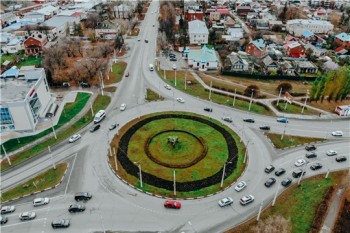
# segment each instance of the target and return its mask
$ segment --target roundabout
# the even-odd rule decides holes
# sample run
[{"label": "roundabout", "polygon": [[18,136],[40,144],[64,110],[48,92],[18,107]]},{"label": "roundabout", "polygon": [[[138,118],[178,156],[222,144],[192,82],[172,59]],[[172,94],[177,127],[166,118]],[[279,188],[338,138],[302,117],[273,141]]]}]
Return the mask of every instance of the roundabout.
[{"label": "roundabout", "polygon": [[[178,198],[191,198],[208,195],[219,192],[232,184],[241,174],[244,169],[243,160],[245,148],[237,134],[227,127],[212,119],[198,115],[186,113],[171,113],[144,116],[139,120],[131,122],[121,129],[121,134],[115,136],[111,146],[117,148],[116,158],[110,158],[111,168],[119,167],[115,171],[125,182],[145,192],[165,197]],[[117,167],[114,160],[117,160]]]}]

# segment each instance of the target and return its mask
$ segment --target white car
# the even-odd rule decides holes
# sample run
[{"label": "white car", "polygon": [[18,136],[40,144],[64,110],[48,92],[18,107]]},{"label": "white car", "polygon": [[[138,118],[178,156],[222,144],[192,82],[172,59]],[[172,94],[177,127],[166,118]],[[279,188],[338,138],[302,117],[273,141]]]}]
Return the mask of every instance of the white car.
[{"label": "white car", "polygon": [[14,212],[15,210],[15,206],[3,206],[1,209],[1,214],[5,214]]},{"label": "white car", "polygon": [[174,64],[173,63],[172,69],[175,70],[177,69],[176,65]]},{"label": "white car", "polygon": [[343,136],[343,132],[341,131],[334,131],[333,133],[332,131],[332,136]]},{"label": "white car", "polygon": [[177,98],[176,100],[181,103],[184,103],[186,101],[182,98]]},{"label": "white car", "polygon": [[218,203],[220,207],[224,207],[228,205],[231,205],[233,203],[233,199],[230,197],[226,197],[222,199],[218,202]]},{"label": "white car", "polygon": [[19,217],[21,221],[34,219],[36,217],[36,213],[34,212],[24,212],[20,214]]},{"label": "white car", "polygon": [[337,152],[333,150],[330,150],[326,152],[327,157],[328,156],[332,156],[337,155]]},{"label": "white car", "polygon": [[39,206],[48,204],[50,200],[48,200],[50,199],[46,197],[44,198],[37,198],[33,200],[33,203],[34,207],[37,206]]},{"label": "white car", "polygon": [[303,159],[300,159],[298,160],[293,164],[297,167],[303,166],[303,165],[307,162]]},{"label": "white car", "polygon": [[76,141],[81,138],[81,135],[79,134],[74,134],[74,135],[70,137],[69,142],[70,143],[72,143]]},{"label": "white car", "polygon": [[243,197],[240,199],[241,206],[242,204],[243,206],[248,204],[254,201],[254,196],[250,195],[247,195]]},{"label": "white car", "polygon": [[120,107],[120,110],[123,111],[126,109],[126,104],[124,103],[122,103]]},{"label": "white car", "polygon": [[138,38],[137,41],[140,41],[142,39]]},{"label": "white car", "polygon": [[168,85],[164,85],[164,86],[167,90],[171,90],[171,86],[167,84]]},{"label": "white car", "polygon": [[243,181],[239,182],[235,187],[235,189],[238,193],[239,192],[245,188],[247,184],[246,183],[245,181]]}]

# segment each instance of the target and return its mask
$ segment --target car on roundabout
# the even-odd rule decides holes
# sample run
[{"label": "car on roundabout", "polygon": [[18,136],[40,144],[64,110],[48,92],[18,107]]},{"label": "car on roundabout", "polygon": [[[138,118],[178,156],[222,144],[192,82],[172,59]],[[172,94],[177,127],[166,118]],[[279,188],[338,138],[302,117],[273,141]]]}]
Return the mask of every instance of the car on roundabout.
[{"label": "car on roundabout", "polygon": [[255,120],[251,118],[246,118],[242,120],[245,122],[251,123],[255,123]]},{"label": "car on roundabout", "polygon": [[309,152],[307,153],[306,153],[305,157],[309,159],[312,158],[316,158],[317,156],[318,155],[314,152]]},{"label": "car on roundabout", "polygon": [[317,149],[315,145],[311,144],[312,145],[307,145],[305,146],[305,150],[309,151],[316,150]]},{"label": "car on roundabout", "polygon": [[68,210],[70,213],[81,212],[85,211],[85,206],[82,204],[73,204],[69,206]]},{"label": "car on roundabout", "polygon": [[337,155],[337,152],[333,150],[330,150],[326,152],[326,155],[329,156],[333,156]]},{"label": "car on roundabout", "polygon": [[81,135],[79,134],[75,134],[69,138],[69,143],[73,143],[74,142],[81,138]]},{"label": "car on roundabout", "polygon": [[163,86],[168,90],[171,90],[171,86],[167,84]]},{"label": "car on roundabout", "polygon": [[288,119],[284,117],[279,117],[281,118],[277,118],[277,122],[282,123],[288,123]]},{"label": "car on roundabout", "polygon": [[100,128],[100,124],[95,124],[97,125],[93,125],[90,129],[90,132],[94,132],[98,130]]},{"label": "car on roundabout", "polygon": [[270,130],[270,126],[264,125],[262,126],[260,126],[259,129],[262,130]]},{"label": "car on roundabout", "polygon": [[239,192],[244,189],[247,185],[245,181],[240,181],[235,187],[234,189],[238,192]]},{"label": "car on roundabout", "polygon": [[343,162],[347,160],[346,156],[340,156],[335,159],[337,163],[338,162]]},{"label": "car on roundabout", "polygon": [[185,100],[182,98],[176,98],[176,100],[180,103],[185,103]]},{"label": "car on roundabout", "polygon": [[233,199],[230,197],[226,197],[222,199],[221,199],[218,203],[220,207],[224,207],[232,204],[233,203]]},{"label": "car on roundabout", "polygon": [[272,177],[270,178],[264,183],[265,187],[269,187],[268,188],[272,186],[276,181],[276,179]]},{"label": "car on roundabout", "polygon": [[129,77],[129,73],[128,71],[125,75],[125,77]]},{"label": "car on roundabout", "polygon": [[113,123],[109,128],[109,130],[112,130],[119,126],[119,124],[117,123]]},{"label": "car on roundabout", "polygon": [[16,206],[5,206],[1,207],[1,214],[6,214],[14,212],[16,208],[14,207]]},{"label": "car on roundabout", "polygon": [[250,195],[245,195],[247,196],[243,196],[240,200],[240,204],[244,206],[254,201],[254,196]]},{"label": "car on roundabout", "polygon": [[174,64],[173,63],[172,69],[175,70],[177,69],[176,65]]},{"label": "car on roundabout", "polygon": [[299,167],[304,165],[305,163],[306,165],[306,161],[303,159],[299,159],[293,164],[297,167]]},{"label": "car on roundabout", "polygon": [[275,175],[278,176],[284,175],[283,174],[287,171],[283,168],[279,168],[276,172],[275,170]]},{"label": "car on roundabout", "polygon": [[122,103],[120,107],[120,110],[123,111],[126,109],[126,104],[124,103]]},{"label": "car on roundabout", "polygon": [[51,200],[47,197],[43,198],[35,198],[33,201],[33,205],[34,207],[48,204],[50,201]]},{"label": "car on roundabout", "polygon": [[268,166],[264,169],[265,173],[269,173],[268,174],[272,172],[275,168],[273,165],[270,165]]},{"label": "car on roundabout", "polygon": [[340,137],[343,136],[343,132],[338,130],[339,131],[336,131],[332,132],[332,136],[336,136]]},{"label": "car on roundabout", "polygon": [[287,187],[292,183],[292,179],[291,178],[287,178],[281,181],[282,186]]},{"label": "car on roundabout", "polygon": [[19,217],[19,218],[21,221],[30,220],[34,219],[36,217],[36,213],[34,212],[24,212],[20,214]]},{"label": "car on roundabout", "polygon": [[214,109],[207,107],[203,109],[205,110],[203,111],[212,112],[213,110]]},{"label": "car on roundabout", "polygon": [[8,221],[8,217],[4,216],[0,216],[0,224],[2,225],[7,223]]},{"label": "car on roundabout", "polygon": [[233,121],[231,117],[222,117],[222,120],[227,122],[232,123]]},{"label": "car on roundabout", "polygon": [[180,209],[181,207],[181,203],[179,201],[171,200],[166,200],[164,203],[164,207],[167,208],[176,209]]},{"label": "car on roundabout", "polygon": [[51,224],[52,228],[68,228],[70,225],[70,220],[68,219],[60,219],[56,220],[53,220]]},{"label": "car on roundabout", "polygon": [[311,170],[318,170],[322,168],[322,164],[318,163],[314,163],[316,164],[312,164],[310,167]]}]

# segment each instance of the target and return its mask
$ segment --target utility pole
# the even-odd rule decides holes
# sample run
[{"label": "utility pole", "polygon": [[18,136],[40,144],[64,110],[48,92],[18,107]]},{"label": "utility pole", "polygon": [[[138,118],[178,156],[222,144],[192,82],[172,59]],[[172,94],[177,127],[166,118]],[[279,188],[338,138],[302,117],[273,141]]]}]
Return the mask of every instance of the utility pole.
[{"label": "utility pole", "polygon": [[277,102],[277,107],[279,104],[279,103],[282,91],[282,88],[280,88],[280,90]]},{"label": "utility pole", "polygon": [[176,177],[175,170],[173,170],[174,184],[174,194],[176,197]]},{"label": "utility pole", "polygon": [[226,162],[225,163],[223,168],[223,172],[221,182],[221,189],[223,187],[223,183],[225,174]]},{"label": "utility pole", "polygon": [[252,102],[253,95],[254,93],[254,89],[252,89],[251,97],[249,105],[249,107],[248,111],[250,111]]},{"label": "utility pole", "polygon": [[236,94],[236,87],[235,90],[234,96],[233,105],[231,106],[235,106]]},{"label": "utility pole", "polygon": [[2,143],[2,148],[5,154],[5,158],[6,157],[8,162],[10,166],[12,165],[9,157],[5,149],[3,144]]}]

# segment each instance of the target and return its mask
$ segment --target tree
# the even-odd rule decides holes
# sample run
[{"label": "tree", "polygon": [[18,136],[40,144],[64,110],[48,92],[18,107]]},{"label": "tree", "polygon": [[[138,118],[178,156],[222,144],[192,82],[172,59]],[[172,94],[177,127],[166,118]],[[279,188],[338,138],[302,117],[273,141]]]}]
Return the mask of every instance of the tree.
[{"label": "tree", "polygon": [[257,233],[287,233],[291,232],[291,228],[290,221],[284,218],[283,216],[278,215],[276,216],[272,216],[267,219],[267,220],[258,222],[257,226],[256,226],[252,228],[252,232]]},{"label": "tree", "polygon": [[280,91],[283,95],[285,92],[290,92],[292,89],[292,85],[289,83],[284,82],[284,83],[279,84],[276,89],[276,90],[279,94]]},{"label": "tree", "polygon": [[89,13],[87,17],[85,22],[85,26],[86,28],[90,28],[95,29],[100,21],[101,21],[100,15],[96,13]]},{"label": "tree", "polygon": [[288,4],[286,0],[284,7],[280,13],[279,12],[278,18],[284,23],[286,19],[286,13],[288,9],[287,4]]},{"label": "tree", "polygon": [[85,59],[80,62],[79,64],[81,71],[81,76],[86,79],[89,80],[93,79],[98,73],[100,71],[105,70],[107,66],[105,59],[95,58],[88,58],[90,59]]},{"label": "tree", "polygon": [[106,58],[113,50],[111,44],[107,42],[107,43],[102,44],[98,46],[98,49],[101,53],[102,57]]},{"label": "tree", "polygon": [[282,29],[281,25],[276,25],[278,24],[274,25],[273,25],[271,29],[272,31],[277,32],[281,32],[282,30]]},{"label": "tree", "polygon": [[245,96],[249,96],[250,97],[253,93],[253,97],[255,97],[259,96],[259,91],[260,93],[259,87],[255,85],[250,85],[245,89],[244,94]]}]

